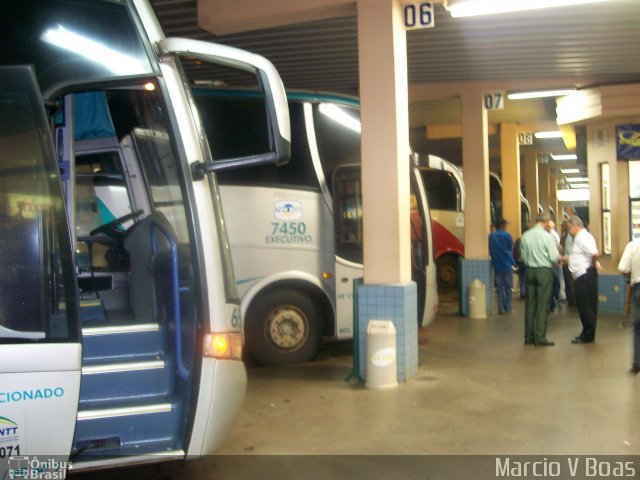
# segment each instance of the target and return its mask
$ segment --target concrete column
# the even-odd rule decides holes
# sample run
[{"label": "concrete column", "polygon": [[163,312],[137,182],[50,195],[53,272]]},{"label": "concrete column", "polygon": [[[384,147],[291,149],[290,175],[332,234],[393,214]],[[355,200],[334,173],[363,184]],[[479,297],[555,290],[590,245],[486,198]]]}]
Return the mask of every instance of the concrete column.
[{"label": "concrete column", "polygon": [[526,196],[531,208],[531,216],[529,225],[525,225],[522,227],[529,227],[535,223],[535,218],[537,215],[539,202],[540,204],[539,193],[538,166],[536,152],[530,150],[525,154],[523,166],[524,168],[525,190]]},{"label": "concrete column", "polygon": [[500,129],[501,172],[502,186],[502,205],[503,215],[509,223],[507,229],[515,239],[520,235],[521,228],[520,178],[520,160],[517,124],[513,123],[502,123]]},{"label": "concrete column", "polygon": [[539,164],[538,169],[539,179],[539,202],[543,209],[543,213],[549,213],[549,207],[551,204],[549,188],[549,164]]},{"label": "concrete column", "polygon": [[463,168],[466,194],[464,235],[465,241],[465,259],[461,261],[459,270],[460,274],[459,310],[465,316],[469,310],[468,288],[472,281],[477,279],[483,282],[485,286],[487,311],[493,311],[493,278],[488,249],[488,237],[490,230],[489,167],[487,113],[483,104],[483,91],[478,88],[466,90],[461,97]]},{"label": "concrete column", "polygon": [[403,26],[400,0],[357,0],[362,138],[362,167],[364,247],[364,284],[358,290],[358,316],[361,372],[366,376],[366,355],[374,352],[365,352],[367,323],[373,319],[392,321],[396,329],[397,381],[404,382],[414,377],[418,371],[417,327],[417,285],[411,281],[410,235],[410,191],[407,62],[406,49],[406,35]]},{"label": "concrete column", "polygon": [[484,108],[482,92],[470,89],[469,93],[464,93],[461,98],[462,116],[462,135],[463,171],[465,183],[466,196],[465,215],[465,259],[488,259],[488,235],[490,231],[489,180],[489,163],[487,125],[487,114]]},{"label": "concrete column", "polygon": [[559,210],[559,204],[557,198],[557,176],[549,172],[548,180],[549,196],[549,204],[553,209],[557,218],[555,222],[558,226],[559,231],[559,226],[562,222],[563,218],[562,214]]},{"label": "concrete column", "polygon": [[410,283],[411,277],[409,215],[410,211],[408,105],[406,50],[406,34],[402,26],[400,2],[392,0],[358,0],[358,26],[362,139],[362,161],[363,211],[374,213],[364,215],[364,277],[365,283]]}]

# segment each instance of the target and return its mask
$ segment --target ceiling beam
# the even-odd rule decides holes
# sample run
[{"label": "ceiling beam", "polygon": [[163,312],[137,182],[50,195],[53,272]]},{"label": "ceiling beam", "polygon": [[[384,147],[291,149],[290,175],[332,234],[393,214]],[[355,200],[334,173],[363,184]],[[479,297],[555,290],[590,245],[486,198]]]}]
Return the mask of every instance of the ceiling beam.
[{"label": "ceiling beam", "polygon": [[352,0],[272,0],[268,1],[260,0],[197,0],[197,6],[198,26],[216,35],[223,35],[293,24],[356,15],[356,2]]}]

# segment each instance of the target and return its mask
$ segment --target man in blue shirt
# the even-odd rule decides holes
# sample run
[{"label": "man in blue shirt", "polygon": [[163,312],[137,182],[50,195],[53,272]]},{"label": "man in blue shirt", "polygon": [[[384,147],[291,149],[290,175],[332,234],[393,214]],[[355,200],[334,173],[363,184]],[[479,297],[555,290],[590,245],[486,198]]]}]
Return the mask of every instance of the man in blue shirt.
[{"label": "man in blue shirt", "polygon": [[496,230],[489,235],[489,251],[494,271],[495,284],[497,292],[498,304],[498,314],[504,314],[511,313],[512,307],[513,268],[516,264],[513,255],[513,241],[511,235],[503,229],[508,222],[503,218],[498,218],[495,224]]}]

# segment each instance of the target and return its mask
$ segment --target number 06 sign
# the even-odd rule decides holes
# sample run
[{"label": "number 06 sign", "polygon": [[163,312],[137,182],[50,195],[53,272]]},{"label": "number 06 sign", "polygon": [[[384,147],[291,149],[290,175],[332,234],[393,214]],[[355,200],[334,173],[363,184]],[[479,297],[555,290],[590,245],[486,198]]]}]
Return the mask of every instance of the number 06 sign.
[{"label": "number 06 sign", "polygon": [[405,3],[402,5],[403,11],[403,21],[405,30],[412,30],[429,28],[433,28],[435,25],[435,21],[433,7],[433,3],[429,1],[417,1],[413,2]]}]

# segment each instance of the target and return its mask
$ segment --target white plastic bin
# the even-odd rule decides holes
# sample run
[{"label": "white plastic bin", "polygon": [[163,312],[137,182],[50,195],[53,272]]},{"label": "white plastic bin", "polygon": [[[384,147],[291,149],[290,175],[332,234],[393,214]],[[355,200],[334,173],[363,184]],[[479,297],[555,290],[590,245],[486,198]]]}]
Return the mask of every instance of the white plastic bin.
[{"label": "white plastic bin", "polygon": [[386,389],[398,386],[397,377],[396,331],[392,322],[388,320],[370,320],[367,326],[366,343],[366,357],[367,361],[366,374],[366,387],[370,389]]},{"label": "white plastic bin", "polygon": [[469,315],[470,318],[483,319],[487,317],[486,308],[486,287],[479,279],[475,279],[469,284],[468,291]]}]

